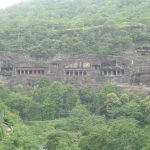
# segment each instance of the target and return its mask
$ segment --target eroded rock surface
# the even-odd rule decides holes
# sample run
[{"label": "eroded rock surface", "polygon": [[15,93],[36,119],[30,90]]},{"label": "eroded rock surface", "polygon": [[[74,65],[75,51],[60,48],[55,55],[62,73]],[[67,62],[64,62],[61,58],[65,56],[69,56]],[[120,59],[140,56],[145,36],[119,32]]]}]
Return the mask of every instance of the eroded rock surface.
[{"label": "eroded rock surface", "polygon": [[150,62],[149,55],[147,55],[149,48],[145,46],[141,49],[146,48],[144,56],[143,53],[144,53],[143,49],[141,54],[139,48],[135,48],[135,55],[127,56],[105,56],[93,54],[69,55],[57,55],[53,56],[41,57],[32,56],[25,54],[14,53],[6,52],[8,53],[0,52],[0,81],[9,86],[13,86],[19,84],[23,84],[27,88],[32,88],[36,86],[39,79],[43,76],[47,76],[51,80],[56,80],[61,81],[65,83],[71,83],[78,87],[79,87],[86,83],[90,84],[99,89],[105,82],[110,82],[120,84],[139,85],[143,85],[150,86]]}]

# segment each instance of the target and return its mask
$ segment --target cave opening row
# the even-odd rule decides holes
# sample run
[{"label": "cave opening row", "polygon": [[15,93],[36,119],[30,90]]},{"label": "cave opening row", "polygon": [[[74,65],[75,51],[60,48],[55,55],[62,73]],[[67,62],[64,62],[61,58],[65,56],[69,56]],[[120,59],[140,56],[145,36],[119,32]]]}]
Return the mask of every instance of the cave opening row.
[{"label": "cave opening row", "polygon": [[120,70],[106,70],[102,71],[102,75],[107,76],[121,76],[125,74],[125,73],[124,69]]},{"label": "cave opening row", "polygon": [[73,70],[70,71],[66,70],[65,73],[66,76],[86,76],[87,75],[87,71],[83,70],[76,71],[78,70],[72,71]]},{"label": "cave opening row", "polygon": [[18,76],[19,75],[44,75],[45,73],[45,71],[43,70],[18,70],[20,69],[16,70]]}]

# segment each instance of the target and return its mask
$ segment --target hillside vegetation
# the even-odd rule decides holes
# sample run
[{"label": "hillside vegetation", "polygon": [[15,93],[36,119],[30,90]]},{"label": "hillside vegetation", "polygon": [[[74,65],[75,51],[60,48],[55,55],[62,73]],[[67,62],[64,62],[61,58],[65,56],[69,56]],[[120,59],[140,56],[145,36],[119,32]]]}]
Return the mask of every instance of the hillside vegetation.
[{"label": "hillside vegetation", "polygon": [[[0,144],[0,150],[78,150],[150,150],[150,98],[147,94],[137,95],[121,92],[115,85],[107,84],[97,94],[92,87],[86,84],[79,92],[73,85],[65,85],[57,81],[49,83],[47,78],[42,78],[38,84],[38,88],[26,92],[20,84],[10,90],[9,90],[4,87],[0,86]],[[4,127],[3,129],[4,124],[12,128],[12,131],[8,136],[5,132]]]},{"label": "hillside vegetation", "polygon": [[147,43],[150,39],[150,35],[149,31],[150,23],[150,0],[104,0],[31,0],[31,1],[0,11],[0,51],[15,51],[35,53],[48,53],[52,54],[59,53],[99,53],[106,54],[121,55],[126,46],[130,45],[131,43],[142,42]]},{"label": "hillside vegetation", "polygon": [[[72,85],[62,83],[58,81],[49,81],[48,78],[44,77],[38,81],[36,88],[27,90],[20,84],[9,89],[0,84],[0,150],[150,150],[150,96],[140,89],[140,93],[126,93],[120,90],[116,85],[108,84],[104,85],[100,91],[95,92],[95,89],[89,85],[85,85],[79,89]],[[58,0],[30,0],[26,3],[24,3],[9,8],[5,10],[0,10],[0,51],[7,51],[24,52],[34,54],[42,53],[43,55],[61,53],[97,53],[104,54],[121,55],[126,47],[133,43],[148,43],[150,39],[150,0]],[[8,134],[7,128],[10,130]]]}]

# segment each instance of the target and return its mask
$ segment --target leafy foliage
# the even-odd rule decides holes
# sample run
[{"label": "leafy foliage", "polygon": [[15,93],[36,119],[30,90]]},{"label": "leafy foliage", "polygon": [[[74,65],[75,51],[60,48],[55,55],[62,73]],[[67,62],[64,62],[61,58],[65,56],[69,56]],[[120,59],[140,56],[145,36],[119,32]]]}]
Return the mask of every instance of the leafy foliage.
[{"label": "leafy foliage", "polygon": [[29,52],[33,55],[37,55],[37,56],[41,54],[46,56],[47,53],[53,54],[58,53],[97,53],[117,55],[121,55],[123,52],[125,46],[135,42],[141,41],[145,42],[149,41],[150,37],[149,31],[150,21],[150,13],[149,9],[150,1],[148,0],[138,1],[140,0],[131,0],[133,1],[125,0],[65,0],[33,0],[30,2],[21,4],[5,10],[1,10],[0,15],[0,22],[1,20],[0,29],[0,51],[12,51]]},{"label": "leafy foliage", "polygon": [[[116,85],[106,84],[99,92],[95,92],[92,86],[86,85],[78,91],[73,85],[65,85],[57,81],[51,82],[47,82],[50,84],[46,84],[45,79],[39,80],[39,85],[35,90],[23,92],[23,87],[19,85],[22,89],[14,87],[11,92],[10,90],[8,95],[2,94],[8,90],[3,87],[0,92],[3,96],[3,101],[1,101],[0,109],[1,117],[0,139],[3,143],[0,148],[1,150],[18,149],[25,150],[36,149],[36,150],[44,148],[48,150],[97,150],[101,149],[108,150],[110,149],[115,150],[124,150],[128,149],[137,150],[145,150],[149,149],[150,134],[149,115],[149,96],[145,95],[139,95],[139,96],[129,93],[124,93],[117,89]],[[9,133],[10,137],[5,130],[4,125],[13,128],[13,132]],[[20,117],[24,120],[26,124],[21,121]]]},{"label": "leafy foliage", "polygon": [[[66,84],[56,81],[51,82],[45,77],[38,81],[38,87],[30,91],[26,91],[22,85],[15,86],[14,89],[10,90],[0,84],[0,150],[39,150],[43,149],[48,150],[123,150],[150,150],[150,97],[147,95],[139,95],[124,93],[118,89],[115,85],[107,84],[100,91],[96,92],[90,85],[86,85],[79,90],[72,85]],[[149,42],[150,38],[149,26],[150,26],[150,0],[83,0],[30,0],[29,2],[9,8],[5,10],[0,10],[0,51],[30,52],[30,55],[35,55],[39,57],[47,57],[47,54],[66,53],[95,53],[117,55],[121,55],[125,47],[133,43],[144,42]]]}]

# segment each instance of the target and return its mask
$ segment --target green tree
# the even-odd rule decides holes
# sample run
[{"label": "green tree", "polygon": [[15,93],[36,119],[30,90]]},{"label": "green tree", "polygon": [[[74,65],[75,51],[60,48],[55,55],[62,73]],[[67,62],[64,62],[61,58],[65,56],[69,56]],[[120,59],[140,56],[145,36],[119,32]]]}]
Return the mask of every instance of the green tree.
[{"label": "green tree", "polygon": [[106,110],[106,115],[112,117],[114,116],[114,110],[115,112],[117,108],[121,106],[122,103],[121,102],[118,96],[114,93],[109,93],[108,95],[107,93],[106,101],[104,103]]},{"label": "green tree", "polygon": [[150,97],[148,96],[146,97],[142,100],[140,102],[141,111],[143,114],[144,119],[145,117],[145,122],[150,123],[150,114],[149,116],[150,112]]},{"label": "green tree", "polygon": [[72,109],[75,105],[79,99],[79,96],[77,91],[73,85],[68,85],[70,84],[66,85],[64,90],[63,97],[64,109],[64,113],[70,113]]},{"label": "green tree", "polygon": [[106,113],[106,102],[108,99],[108,94],[113,93],[118,97],[120,92],[119,91],[116,85],[110,84],[105,84],[99,93],[98,92],[96,107],[97,105],[96,110],[97,114],[105,115]]},{"label": "green tree", "polygon": [[94,90],[91,86],[87,85],[83,86],[79,93],[80,97],[81,103],[86,106],[86,108],[92,112],[95,112],[97,104],[96,102],[97,98],[96,92]]},{"label": "green tree", "polygon": [[123,118],[122,120],[120,117],[120,119],[113,121],[110,127],[111,131],[110,129],[109,135],[107,139],[107,144],[106,149],[119,150],[128,150],[126,149],[133,150],[140,150],[145,146],[146,138],[144,130],[140,128],[135,120],[131,119],[127,119]]},{"label": "green tree", "polygon": [[98,126],[93,126],[90,128],[88,128],[89,132],[88,130],[88,134],[83,133],[83,137],[82,137],[79,145],[81,149],[82,150],[100,150],[105,149],[108,133],[109,135],[109,130],[106,125],[96,125]]},{"label": "green tree", "polygon": [[72,135],[67,132],[63,131],[55,131],[51,133],[50,133],[47,139],[48,141],[45,146],[45,149],[49,150],[53,149],[54,150],[63,150],[65,148],[68,150],[70,150],[70,146],[72,145],[72,137],[73,139]]},{"label": "green tree", "polygon": [[31,105],[32,100],[30,99],[32,98],[23,95],[19,93],[12,93],[8,96],[10,97],[6,100],[5,104],[11,108],[13,110],[14,110],[19,113],[20,116],[24,119],[26,119],[28,115],[29,109]]},{"label": "green tree", "polygon": [[33,133],[30,133],[28,128],[25,125],[21,124],[17,126],[15,126],[13,134],[8,138],[5,141],[3,145],[3,149],[6,150],[11,150],[9,149],[14,150],[18,149],[21,150],[37,150],[38,148],[36,144],[35,138],[36,139],[32,134]]},{"label": "green tree", "polygon": [[61,116],[61,112],[63,112],[64,105],[63,94],[64,96],[65,87],[61,82],[55,81],[51,84],[49,91],[48,99],[49,99],[53,100],[56,105],[55,109],[56,107],[56,113],[57,111],[56,116],[59,117]]},{"label": "green tree", "polygon": [[42,77],[38,82],[38,86],[39,88],[48,87],[50,84],[50,82],[48,78],[46,77]]},{"label": "green tree", "polygon": [[44,119],[43,117],[44,121],[46,118],[46,120],[55,119],[57,113],[56,109],[57,111],[57,106],[54,100],[46,99],[45,99],[43,103],[43,113]]},{"label": "green tree", "polygon": [[3,128],[0,122],[0,141],[3,140],[4,136],[4,133]]}]

